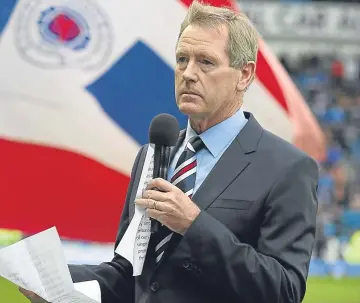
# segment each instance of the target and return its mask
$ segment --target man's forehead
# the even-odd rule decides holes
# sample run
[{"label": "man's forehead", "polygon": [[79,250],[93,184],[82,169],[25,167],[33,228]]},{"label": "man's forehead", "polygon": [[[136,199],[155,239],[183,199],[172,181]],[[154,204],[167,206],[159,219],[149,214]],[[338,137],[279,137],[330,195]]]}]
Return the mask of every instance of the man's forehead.
[{"label": "man's forehead", "polygon": [[208,38],[211,40],[215,39],[220,40],[224,40],[224,38],[228,38],[228,28],[226,25],[222,24],[216,26],[193,24],[191,24],[185,28],[179,40],[180,41],[183,39],[193,38],[202,39],[206,40]]},{"label": "man's forehead", "polygon": [[203,26],[193,25],[189,25],[184,31],[179,39],[177,45],[176,52],[186,51],[190,48],[197,48],[205,50],[210,47],[212,48],[221,50],[225,48],[228,40],[228,31],[226,26],[216,27]]}]

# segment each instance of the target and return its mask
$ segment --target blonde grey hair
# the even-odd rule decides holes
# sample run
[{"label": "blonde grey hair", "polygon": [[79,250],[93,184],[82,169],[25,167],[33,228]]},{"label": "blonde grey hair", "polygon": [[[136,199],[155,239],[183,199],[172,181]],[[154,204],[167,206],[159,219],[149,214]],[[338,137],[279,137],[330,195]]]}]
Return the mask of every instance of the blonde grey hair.
[{"label": "blonde grey hair", "polygon": [[218,28],[222,25],[227,25],[229,36],[227,50],[231,67],[238,69],[243,68],[249,61],[257,62],[258,44],[259,35],[257,31],[246,15],[225,7],[220,8],[201,3],[198,1],[194,1],[190,7],[184,20],[181,25],[180,32],[178,38],[178,42],[187,26],[192,25],[196,25],[202,27]]}]

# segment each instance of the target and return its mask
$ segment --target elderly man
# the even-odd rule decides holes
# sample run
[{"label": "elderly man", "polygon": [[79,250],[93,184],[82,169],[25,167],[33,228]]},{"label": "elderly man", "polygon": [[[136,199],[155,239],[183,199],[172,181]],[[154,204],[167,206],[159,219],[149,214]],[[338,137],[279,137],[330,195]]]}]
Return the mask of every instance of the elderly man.
[{"label": "elderly man", "polygon": [[[314,161],[295,147],[262,128],[251,113],[241,111],[244,94],[254,78],[258,46],[258,34],[246,16],[224,8],[217,8],[194,2],[182,23],[176,50],[176,101],[180,111],[189,117],[187,128],[181,133],[171,161],[168,180],[158,179],[153,180],[136,204],[148,207],[147,214],[163,224],[158,233],[151,237],[142,274],[133,278],[131,264],[117,254],[112,261],[98,266],[69,266],[74,282],[97,280],[100,284],[103,303],[128,302],[214,303],[223,302],[301,302],[304,296],[316,224],[318,167]],[[128,227],[134,210],[134,199],[147,148],[146,144],[140,150],[134,164],[125,207],[122,216],[116,244],[118,244]],[[22,290],[34,302],[41,299],[33,294]]]}]

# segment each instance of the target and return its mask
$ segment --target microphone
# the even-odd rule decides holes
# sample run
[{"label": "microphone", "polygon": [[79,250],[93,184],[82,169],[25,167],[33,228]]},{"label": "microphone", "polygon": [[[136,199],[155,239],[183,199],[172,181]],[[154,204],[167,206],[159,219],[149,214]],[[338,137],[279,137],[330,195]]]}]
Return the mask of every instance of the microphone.
[{"label": "microphone", "polygon": [[[151,122],[149,129],[149,143],[154,145],[154,164],[153,179],[158,178],[162,178],[167,180],[168,168],[170,164],[170,155],[171,147],[176,145],[179,135],[180,131],[179,124],[176,118],[169,114],[163,113],[155,116]],[[160,223],[152,218],[151,231],[152,233],[157,232],[160,227]]]}]

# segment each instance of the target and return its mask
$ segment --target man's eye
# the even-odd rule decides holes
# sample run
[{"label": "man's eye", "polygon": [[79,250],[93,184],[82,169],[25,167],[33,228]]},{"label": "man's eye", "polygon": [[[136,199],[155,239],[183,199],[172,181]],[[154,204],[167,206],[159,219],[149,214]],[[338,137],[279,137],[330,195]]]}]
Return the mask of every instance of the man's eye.
[{"label": "man's eye", "polygon": [[182,63],[186,62],[186,57],[178,57],[177,60],[178,63]]},{"label": "man's eye", "polygon": [[212,65],[212,62],[208,60],[204,59],[203,61],[202,59],[202,63],[206,65]]}]

